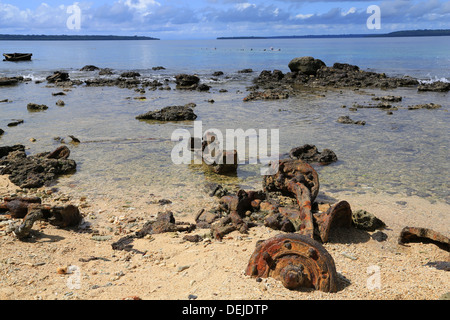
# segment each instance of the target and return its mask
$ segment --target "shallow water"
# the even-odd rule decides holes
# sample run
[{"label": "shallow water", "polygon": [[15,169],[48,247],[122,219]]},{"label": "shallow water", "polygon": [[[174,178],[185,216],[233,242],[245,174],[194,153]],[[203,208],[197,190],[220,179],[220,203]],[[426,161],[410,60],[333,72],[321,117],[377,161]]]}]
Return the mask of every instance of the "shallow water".
[{"label": "shallow water", "polygon": [[[325,46],[312,39],[299,49],[299,43],[286,40],[276,42],[282,51],[263,51],[269,44],[261,41],[243,42],[214,41],[194,42],[169,42],[163,44],[179,51],[165,51],[158,46],[158,42],[132,42],[126,49],[128,60],[124,61],[111,53],[100,62],[103,53],[118,45],[111,43],[91,43],[82,44],[83,50],[73,51],[75,43],[68,43],[54,62],[42,54],[52,49],[45,42],[21,43],[23,51],[34,51],[38,57],[32,63],[2,65],[2,73],[28,75],[35,79],[43,79],[57,69],[66,68],[72,79],[94,78],[96,73],[76,71],[87,64],[141,72],[144,78],[163,80],[182,72],[199,74],[201,81],[213,86],[208,93],[174,90],[146,90],[145,100],[133,99],[142,95],[133,90],[110,87],[74,87],[64,96],[51,96],[62,89],[32,82],[0,88],[0,100],[9,99],[13,102],[0,103],[1,116],[0,127],[6,131],[0,138],[0,145],[25,144],[30,154],[54,150],[60,144],[53,138],[59,136],[70,142],[68,135],[74,135],[83,142],[77,145],[69,144],[71,156],[78,164],[77,173],[60,179],[57,187],[77,194],[122,199],[143,196],[156,191],[168,197],[199,190],[208,181],[239,185],[246,188],[261,188],[262,177],[259,173],[260,165],[240,165],[236,177],[219,176],[204,170],[202,166],[176,165],[171,162],[171,151],[175,144],[170,139],[174,129],[185,128],[192,131],[193,121],[163,123],[139,121],[134,118],[139,114],[171,105],[183,105],[190,102],[196,103],[195,112],[204,129],[217,128],[223,132],[227,129],[280,129],[280,153],[287,153],[291,148],[307,144],[315,144],[320,150],[331,149],[337,154],[339,162],[318,168],[322,190],[332,192],[346,190],[359,193],[384,192],[419,196],[450,203],[448,171],[449,93],[418,93],[416,89],[404,88],[389,91],[377,90],[329,90],[307,91],[298,96],[283,100],[242,102],[253,79],[261,70],[286,69],[288,61],[299,52],[314,55]],[[441,65],[450,62],[440,46],[433,42],[436,50],[413,63],[413,57],[399,61],[398,53],[382,54],[372,42],[374,52],[362,54],[361,45],[344,39],[333,39],[327,44],[340,43],[342,48],[326,55],[327,65],[337,61],[359,64],[365,69],[435,78],[450,77],[444,68],[436,68],[433,61],[438,58]],[[348,110],[354,103],[369,104],[373,96],[395,95],[404,97],[397,110],[391,115],[380,109],[368,109]],[[443,108],[436,110],[407,110],[406,106],[430,102],[441,104]],[[366,120],[366,126],[340,124],[335,121],[342,115],[348,115],[354,120]],[[49,109],[42,112],[28,112],[26,106],[30,102],[49,105]],[[403,40],[395,42],[405,53],[414,45]],[[23,124],[10,128],[5,125],[12,119],[25,119]],[[236,71],[247,67],[254,68],[255,73],[243,74]],[[222,69],[226,74],[213,80],[212,72]],[[167,70],[153,71],[151,66],[165,65]],[[54,104],[59,98],[66,102],[63,108]],[[164,51],[171,64],[164,63]],[[394,45],[390,38],[384,46]],[[153,45],[154,51],[143,50]],[[66,55],[72,53],[72,62]],[[169,85],[175,89],[172,80]],[[433,67],[428,71],[427,64]]]},{"label": "shallow water", "polygon": [[[172,132],[181,127],[192,131],[193,121],[161,123],[135,120],[136,115],[170,105],[181,105],[191,102],[196,103],[195,111],[205,130],[215,127],[225,133],[227,129],[280,129],[280,153],[287,153],[291,148],[305,144],[314,144],[321,150],[328,147],[337,154],[339,162],[318,168],[322,190],[336,191],[345,189],[357,192],[386,192],[420,196],[449,202],[448,157],[448,95],[433,93],[418,94],[415,89],[398,89],[394,91],[366,90],[336,90],[306,92],[298,97],[292,97],[286,100],[242,102],[246,94],[245,87],[251,84],[252,75],[234,74],[235,79],[212,85],[209,93],[169,90],[146,91],[144,100],[132,99],[141,95],[132,90],[113,87],[75,87],[64,96],[52,96],[51,93],[61,91],[61,88],[48,88],[43,84],[30,83],[2,89],[2,97],[13,101],[1,104],[2,118],[1,126],[7,132],[0,138],[2,145],[25,144],[30,154],[54,150],[60,144],[53,138],[59,136],[70,142],[68,135],[74,135],[83,142],[76,145],[69,143],[72,158],[78,163],[76,174],[60,179],[60,187],[68,187],[74,192],[96,196],[108,195],[117,198],[148,193],[156,190],[161,194],[170,195],[185,188],[200,188],[207,181],[236,184],[246,187],[261,188],[260,165],[240,165],[236,177],[221,177],[204,170],[202,166],[176,165],[171,162],[171,152],[176,143],[170,140]],[[380,96],[388,94],[401,95],[404,99],[392,116],[380,109],[362,109],[348,111],[353,103],[369,104],[373,95]],[[429,102],[442,104],[444,108],[436,110],[406,110],[407,105]],[[342,115],[348,115],[354,120],[366,120],[366,126],[340,124],[335,121]],[[42,112],[28,112],[25,105],[29,102],[48,104],[49,109]],[[17,127],[6,128],[7,121],[18,118],[26,121]],[[67,104],[61,108],[54,104],[60,98]],[[218,93],[219,89],[228,89],[226,93]],[[36,138],[37,142],[30,142],[29,138]]]}]

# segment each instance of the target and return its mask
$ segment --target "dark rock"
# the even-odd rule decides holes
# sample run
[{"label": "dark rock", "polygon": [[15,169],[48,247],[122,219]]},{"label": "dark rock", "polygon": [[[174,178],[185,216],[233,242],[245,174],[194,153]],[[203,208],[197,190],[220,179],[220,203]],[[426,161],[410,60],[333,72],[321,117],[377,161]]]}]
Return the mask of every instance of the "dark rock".
[{"label": "dark rock", "polygon": [[427,83],[423,83],[418,86],[418,91],[421,92],[425,92],[429,91],[434,92],[448,92],[450,89],[450,82],[435,81],[437,82]]},{"label": "dark rock", "polygon": [[220,76],[224,74],[222,71],[217,71],[213,73],[213,76]]},{"label": "dark rock", "polygon": [[387,234],[384,233],[380,231],[379,231],[375,232],[375,233],[371,235],[371,238],[379,242],[381,242],[386,241],[388,237]]},{"label": "dark rock", "polygon": [[384,228],[386,226],[384,222],[379,219],[372,214],[364,210],[356,210],[358,211],[353,211],[352,217],[353,223],[356,228],[368,231],[375,231],[375,230]]},{"label": "dark rock", "polygon": [[15,85],[22,81],[23,81],[23,77],[0,77],[0,86],[8,86]]},{"label": "dark rock", "polygon": [[197,91],[209,91],[210,88],[211,87],[205,84],[201,84],[197,86]]},{"label": "dark rock", "polygon": [[288,65],[289,69],[293,72],[300,72],[309,75],[316,75],[317,71],[321,68],[326,66],[326,64],[322,61],[318,59],[314,59],[313,57],[298,57],[300,58],[295,58],[290,61]]},{"label": "dark rock", "polygon": [[81,71],[95,71],[101,69],[93,65],[87,65],[85,66],[84,67],[79,70]]},{"label": "dark rock", "polygon": [[104,68],[100,69],[100,70],[98,74],[101,75],[112,75],[113,73],[112,69],[108,68]]},{"label": "dark rock", "polygon": [[306,162],[316,162],[326,164],[338,161],[336,154],[330,149],[324,149],[320,153],[315,145],[304,144],[303,146],[294,148],[290,150],[289,155],[291,159],[298,159],[302,160]]},{"label": "dark rock", "polygon": [[378,100],[390,102],[400,102],[402,101],[402,97],[400,96],[384,96],[380,97],[375,97],[371,99],[376,101]]},{"label": "dark rock", "polygon": [[0,136],[4,134],[4,130],[0,129]]},{"label": "dark rock", "polygon": [[74,172],[76,168],[75,160],[67,159],[61,156],[65,152],[59,151],[59,156],[55,158],[48,158],[49,155],[55,155],[56,150],[51,153],[43,153],[32,156],[28,156],[25,154],[24,147],[20,145],[17,146],[0,148],[0,154],[1,158],[0,163],[3,166],[0,170],[0,174],[7,174],[13,183],[22,188],[38,188],[47,185],[56,179],[60,175]]},{"label": "dark rock", "polygon": [[152,70],[156,71],[159,70],[165,70],[166,68],[162,66],[155,66],[157,67],[152,67]]},{"label": "dark rock", "polygon": [[62,106],[60,107],[65,106],[65,102],[62,100],[58,100],[56,103],[57,106]]},{"label": "dark rock", "polygon": [[426,109],[438,109],[442,107],[441,105],[432,103],[428,103],[426,104],[422,104],[410,106],[408,106],[408,110]]},{"label": "dark rock", "polygon": [[30,103],[27,105],[27,109],[30,111],[42,111],[48,109],[48,106],[47,106],[43,104],[41,105],[33,103]]},{"label": "dark rock", "polygon": [[279,70],[270,71],[268,70],[263,70],[260,74],[255,82],[258,83],[267,83],[279,81],[283,79],[284,78],[284,74]]},{"label": "dark rock", "polygon": [[48,82],[49,83],[63,82],[70,81],[69,74],[66,72],[57,71],[52,75],[47,77],[46,79]]},{"label": "dark rock", "polygon": [[356,72],[360,70],[361,69],[357,66],[344,63],[334,63],[333,68],[336,69],[347,71]]},{"label": "dark rock", "polygon": [[285,99],[289,98],[289,94],[287,91],[281,90],[276,90],[268,89],[264,91],[258,91],[252,92],[243,99],[244,102],[255,100],[272,100]]},{"label": "dark rock", "polygon": [[55,92],[57,93],[52,93],[52,96],[62,96],[67,95],[63,92]]},{"label": "dark rock", "polygon": [[184,74],[180,74],[175,76],[175,80],[178,89],[196,89],[198,84],[200,81],[199,77],[192,75]]},{"label": "dark rock", "polygon": [[160,110],[150,111],[144,114],[137,116],[136,119],[141,120],[148,120],[169,121],[195,120],[197,117],[194,112],[192,108],[185,106],[169,106]]},{"label": "dark rock", "polygon": [[12,146],[0,146],[0,159],[9,155],[10,153],[18,151],[21,152],[25,154],[25,146],[23,145],[16,145]]},{"label": "dark rock", "polygon": [[24,123],[24,120],[22,119],[14,119],[14,120],[6,125],[9,127],[13,127],[18,125]]},{"label": "dark rock", "polygon": [[364,125],[367,123],[364,121],[356,121],[352,120],[349,116],[340,116],[337,121],[337,122],[345,124],[351,124]]},{"label": "dark rock", "polygon": [[251,73],[254,71],[250,68],[246,68],[246,69],[239,70],[238,73]]},{"label": "dark rock", "polygon": [[134,78],[142,76],[139,74],[141,73],[130,71],[129,72],[125,72],[120,75],[121,77],[126,78]]}]

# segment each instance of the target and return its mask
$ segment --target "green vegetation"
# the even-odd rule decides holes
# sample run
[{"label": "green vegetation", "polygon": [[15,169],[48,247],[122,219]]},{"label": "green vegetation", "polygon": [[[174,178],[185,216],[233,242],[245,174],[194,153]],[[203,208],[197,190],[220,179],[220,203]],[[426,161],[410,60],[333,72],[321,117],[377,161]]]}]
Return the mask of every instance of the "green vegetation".
[{"label": "green vegetation", "polygon": [[291,39],[314,38],[355,38],[378,37],[410,37],[433,36],[450,36],[450,29],[446,29],[444,30],[413,30],[401,31],[393,32],[385,34],[352,34],[330,35],[320,35],[290,36],[277,36],[257,37],[253,36],[243,37],[218,37],[217,39],[223,40],[224,39]]},{"label": "green vegetation", "polygon": [[35,41],[82,41],[91,40],[95,41],[108,40],[160,40],[157,38],[142,36],[124,36],[102,35],[18,35],[0,34],[0,40],[6,41],[9,40]]}]

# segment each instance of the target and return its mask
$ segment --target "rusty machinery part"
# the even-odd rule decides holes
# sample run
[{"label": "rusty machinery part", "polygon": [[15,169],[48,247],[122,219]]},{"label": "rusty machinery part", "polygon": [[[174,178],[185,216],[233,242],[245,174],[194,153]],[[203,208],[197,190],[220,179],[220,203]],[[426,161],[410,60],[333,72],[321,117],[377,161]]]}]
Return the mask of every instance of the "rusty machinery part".
[{"label": "rusty machinery part", "polygon": [[280,191],[295,196],[300,209],[299,219],[291,220],[297,232],[310,237],[313,238],[314,230],[313,216],[311,210],[312,204],[316,198],[319,191],[319,180],[318,175],[312,166],[300,160],[284,159],[279,161],[278,172],[274,175],[264,177],[264,191]]},{"label": "rusty machinery part", "polygon": [[347,201],[340,201],[329,208],[326,212],[322,213],[314,213],[314,219],[318,229],[320,238],[323,243],[328,241],[329,234],[332,229],[336,227],[350,228],[352,224],[352,211],[350,205]]},{"label": "rusty machinery part", "polygon": [[300,160],[290,159],[283,159],[278,161],[278,172],[274,175],[266,175],[263,182],[265,191],[280,191],[289,193],[297,197],[296,191],[289,187],[289,181],[297,182],[306,186],[310,192],[310,200],[312,204],[318,195],[320,185],[318,175],[312,166],[307,163]]},{"label": "rusty machinery part", "polygon": [[12,218],[23,218],[26,216],[28,209],[29,204],[40,204],[42,200],[38,197],[4,197],[4,202],[0,204],[0,212],[9,212]]},{"label": "rusty machinery part", "polygon": [[399,244],[403,245],[407,243],[414,242],[432,243],[436,245],[440,248],[449,252],[450,252],[450,239],[447,237],[437,232],[430,229],[418,227],[404,227],[401,232],[398,241]]},{"label": "rusty machinery part", "polygon": [[289,289],[312,288],[326,292],[337,292],[337,275],[334,261],[332,257],[320,243],[306,236],[298,234],[281,234],[257,244],[256,248],[249,261],[245,274],[254,277],[259,277],[263,278],[272,277],[282,282],[285,287]]}]

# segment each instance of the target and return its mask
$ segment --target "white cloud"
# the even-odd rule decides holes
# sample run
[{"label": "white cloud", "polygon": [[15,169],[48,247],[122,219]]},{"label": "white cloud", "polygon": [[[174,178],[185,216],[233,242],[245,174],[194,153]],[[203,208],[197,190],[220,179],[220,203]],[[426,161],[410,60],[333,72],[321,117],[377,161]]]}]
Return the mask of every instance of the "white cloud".
[{"label": "white cloud", "polygon": [[235,5],[235,6],[238,11],[245,11],[243,10],[247,9],[251,7],[254,8],[257,6],[255,4],[247,3],[239,3]]},{"label": "white cloud", "polygon": [[299,19],[306,19],[311,17],[315,15],[313,14],[297,14],[295,17]]},{"label": "white cloud", "polygon": [[153,0],[127,0],[123,3],[130,8],[135,9],[140,11],[147,10],[149,7],[160,6],[162,5],[158,2]]}]

